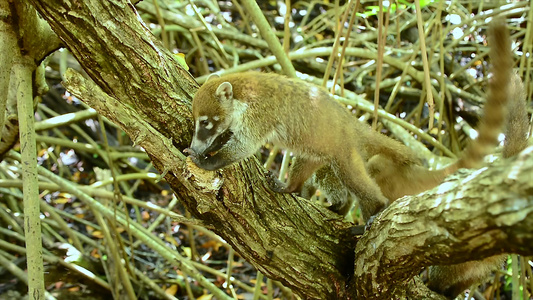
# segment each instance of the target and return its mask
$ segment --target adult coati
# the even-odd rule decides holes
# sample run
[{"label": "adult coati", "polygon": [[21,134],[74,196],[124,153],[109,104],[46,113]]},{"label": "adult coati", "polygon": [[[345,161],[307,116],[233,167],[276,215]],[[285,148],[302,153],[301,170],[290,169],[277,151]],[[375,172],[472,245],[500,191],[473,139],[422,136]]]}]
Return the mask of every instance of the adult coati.
[{"label": "adult coati", "polygon": [[[448,175],[463,167],[477,167],[498,142],[497,138],[503,123],[511,70],[510,44],[505,24],[495,21],[493,27],[495,44],[490,48],[493,58],[494,77],[486,103],[484,120],[479,129],[479,138],[472,142],[457,162],[441,170],[429,170],[423,166],[418,157],[406,146],[386,136],[371,130],[368,125],[355,119],[351,113],[335,101],[327,91],[304,81],[273,74],[250,72],[227,75],[222,78],[210,78],[196,93],[193,100],[193,116],[195,120],[195,133],[188,152],[198,166],[207,170],[216,170],[253,155],[263,143],[270,142],[293,151],[297,155],[290,170],[288,184],[273,186],[277,192],[298,192],[307,178],[323,166],[319,173],[328,174],[326,182],[318,182],[320,187],[328,194],[334,194],[341,185],[358,197],[364,221],[399,197],[418,193],[437,186]],[[341,214],[348,212],[352,204],[339,193],[340,197],[330,197],[334,204],[329,208]]]},{"label": "adult coati", "polygon": [[[194,162],[201,168],[208,170],[216,170],[253,155],[265,142],[270,142],[293,151],[297,156],[291,167],[287,185],[279,184],[272,186],[275,191],[289,193],[299,191],[307,178],[322,166],[327,165],[348,190],[358,196],[363,218],[366,220],[387,206],[389,201],[382,193],[378,185],[368,176],[365,164],[371,157],[380,154],[397,161],[414,162],[418,159],[409,149],[397,141],[374,131],[366,124],[359,121],[345,108],[335,101],[327,91],[304,81],[285,77],[280,75],[255,72],[248,72],[216,78],[210,78],[196,93],[193,100],[193,114],[195,121],[195,133],[189,151]],[[340,201],[331,209],[344,215],[351,207],[351,203]]]}]

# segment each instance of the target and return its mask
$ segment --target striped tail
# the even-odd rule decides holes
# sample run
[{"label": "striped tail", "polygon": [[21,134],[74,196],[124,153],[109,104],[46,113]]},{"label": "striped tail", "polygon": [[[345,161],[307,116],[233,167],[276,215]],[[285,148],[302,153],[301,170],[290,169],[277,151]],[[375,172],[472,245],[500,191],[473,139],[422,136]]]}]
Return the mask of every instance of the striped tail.
[{"label": "striped tail", "polygon": [[490,52],[490,56],[492,63],[492,71],[493,77],[489,84],[489,89],[484,107],[483,118],[478,127],[478,138],[472,141],[464,151],[460,159],[454,164],[448,167],[448,174],[455,172],[458,168],[476,168],[480,166],[485,156],[493,151],[494,147],[498,144],[498,137],[505,122],[507,106],[510,96],[510,82],[512,75],[512,67],[513,65],[509,32],[503,19],[497,19],[492,22],[489,33]]}]

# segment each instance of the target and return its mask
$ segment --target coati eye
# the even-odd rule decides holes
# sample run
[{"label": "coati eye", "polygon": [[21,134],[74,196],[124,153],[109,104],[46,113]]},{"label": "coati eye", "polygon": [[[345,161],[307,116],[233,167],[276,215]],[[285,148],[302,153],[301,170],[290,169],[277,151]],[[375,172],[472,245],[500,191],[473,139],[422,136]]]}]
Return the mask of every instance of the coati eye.
[{"label": "coati eye", "polygon": [[202,116],[200,116],[197,121],[197,125],[198,127],[203,129],[210,130],[213,128],[215,124],[213,124],[212,119],[215,119],[215,121],[218,121],[218,116],[212,117],[214,118],[204,115]]},{"label": "coati eye", "polygon": [[201,120],[199,121],[200,127],[207,129],[205,130],[211,130],[214,126],[212,122],[208,120]]}]

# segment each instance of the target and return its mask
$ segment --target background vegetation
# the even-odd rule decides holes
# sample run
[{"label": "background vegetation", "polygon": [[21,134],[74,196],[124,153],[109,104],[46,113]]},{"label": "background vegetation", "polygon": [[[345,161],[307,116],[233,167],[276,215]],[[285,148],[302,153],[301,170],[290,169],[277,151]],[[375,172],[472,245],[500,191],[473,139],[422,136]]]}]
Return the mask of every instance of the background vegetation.
[{"label": "background vegetation", "polygon": [[[28,276],[44,274],[47,296],[62,299],[220,299],[288,299],[315,296],[333,288],[325,283],[309,284],[318,277],[288,260],[291,270],[278,270],[272,253],[252,243],[256,234],[252,215],[233,213],[236,224],[211,207],[218,194],[200,201],[187,185],[178,190],[168,176],[185,173],[156,160],[148,144],[154,142],[134,127],[146,120],[155,129],[168,132],[162,144],[182,150],[189,144],[192,125],[190,118],[178,113],[180,105],[191,108],[180,92],[192,95],[197,85],[179,66],[187,69],[199,83],[216,70],[223,74],[255,69],[296,75],[332,90],[361,120],[370,121],[379,114],[377,129],[412,146],[434,168],[455,159],[474,132],[488,79],[486,31],[489,21],[496,16],[505,17],[511,30],[516,67],[524,81],[531,100],[531,4],[527,1],[504,3],[493,1],[426,1],[417,6],[411,2],[331,1],[258,1],[260,11],[253,10],[250,1],[144,1],[137,3],[88,1],[63,13],[66,3],[31,0],[31,4],[0,0],[2,16],[2,73],[0,79],[5,94],[0,102],[3,128],[0,149],[3,156],[0,169],[0,299],[16,299],[27,292]],[[529,299],[532,291],[530,257],[511,255],[507,267],[473,293],[477,299]],[[327,219],[331,228],[311,227],[302,220],[293,221],[290,209],[283,210],[296,228],[321,238],[336,231],[347,235],[352,225],[319,207],[302,201],[292,210],[301,210],[312,219]],[[260,186],[262,170],[249,161],[225,177],[226,193],[250,195],[240,180],[247,179]],[[267,145],[258,155],[265,166],[283,178],[291,156]],[[139,113],[139,119],[124,115],[107,116],[92,99],[133,99],[126,105]],[[271,203],[255,203],[251,213],[273,211],[277,214],[262,216],[267,224],[284,223],[274,198]],[[301,254],[301,260],[324,260],[327,255],[313,257],[301,248],[291,252],[292,243],[279,238],[273,249]],[[90,20],[81,12],[103,13],[106,9],[115,22],[79,25],[78,20]],[[32,235],[22,229],[35,228],[41,219],[43,250],[30,248]],[[344,237],[342,245],[332,242],[324,247],[341,248],[335,257],[345,257],[355,247],[353,238]],[[42,250],[44,269],[23,271]],[[24,162],[33,160],[21,150],[37,153],[38,165],[29,170]],[[531,191],[522,218],[530,222]],[[135,8],[141,17],[134,24],[127,14]],[[23,181],[33,178],[37,184],[22,191]],[[36,15],[35,7],[51,25],[54,32]],[[165,95],[149,104],[140,100],[159,96],[162,90]],[[68,67],[84,74],[84,78],[65,72]],[[531,246],[512,251],[532,255]],[[161,52],[143,52],[147,44]],[[128,58],[123,61],[110,59],[111,55]],[[34,133],[36,149],[31,149],[31,137]],[[424,64],[421,53],[427,53],[428,61]],[[179,161],[185,158],[169,150]],[[281,53],[274,45],[281,40]],[[355,212],[354,223],[362,224]],[[491,251],[480,250],[480,258]],[[226,204],[225,210],[238,212]],[[68,90],[60,83],[66,79]],[[376,102],[382,109],[374,111]],[[193,206],[188,198],[197,199]]]}]

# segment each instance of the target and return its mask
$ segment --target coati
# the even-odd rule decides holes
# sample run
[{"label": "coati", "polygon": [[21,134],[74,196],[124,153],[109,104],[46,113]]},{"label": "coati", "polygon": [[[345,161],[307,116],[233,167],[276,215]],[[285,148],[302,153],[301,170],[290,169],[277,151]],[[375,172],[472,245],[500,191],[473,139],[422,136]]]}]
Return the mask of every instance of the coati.
[{"label": "coati", "polygon": [[[335,102],[325,90],[297,79],[290,79],[279,75],[250,72],[211,79],[198,90],[193,100],[193,114],[195,122],[195,131],[189,152],[193,160],[199,167],[209,170],[216,170],[253,155],[260,146],[268,141],[294,151],[298,156],[291,168],[288,185],[274,187],[278,192],[291,192],[298,191],[306,179],[324,164],[331,180],[340,183],[359,198],[363,219],[367,220],[396,198],[421,192],[437,186],[448,175],[463,167],[475,167],[481,162],[483,157],[497,142],[498,131],[502,124],[512,64],[508,34],[504,23],[495,23],[493,33],[492,57],[494,76],[485,108],[485,120],[480,127],[478,140],[474,141],[456,163],[442,170],[432,171],[424,168],[416,156],[405,146],[385,136],[370,130],[368,126],[358,121],[344,108]],[[483,277],[487,271],[502,261],[498,258],[490,258],[481,262],[471,262],[454,266],[434,267],[432,275],[440,280],[431,279],[430,287],[439,292],[451,296],[458,294],[472,283]],[[351,202],[341,199],[334,199],[331,209],[342,214],[350,210]]]},{"label": "coati", "polygon": [[[275,191],[287,193],[299,191],[307,178],[322,166],[328,165],[343,186],[358,197],[363,219],[367,220],[388,205],[388,199],[384,196],[379,187],[368,175],[364,164],[372,157],[381,154],[395,161],[414,163],[417,158],[401,143],[374,131],[366,124],[359,121],[345,108],[334,100],[327,91],[304,81],[285,77],[280,75],[255,72],[248,72],[210,79],[195,93],[192,110],[195,122],[195,130],[192,142],[188,151],[193,161],[201,168],[208,170],[216,170],[253,155],[264,143],[269,142],[292,151],[297,155],[290,169],[287,185],[277,184],[272,186]],[[329,208],[343,215],[349,211],[352,204],[342,200]]]},{"label": "coati", "polygon": [[[305,180],[324,164],[328,180],[339,182],[359,198],[362,214],[364,221],[382,209],[389,203],[402,196],[418,193],[437,186],[448,175],[460,168],[477,166],[497,141],[498,130],[503,122],[507,83],[510,77],[511,62],[509,41],[504,23],[495,31],[497,43],[491,49],[498,54],[494,67],[495,81],[500,85],[491,87],[492,95],[485,106],[485,120],[479,130],[480,136],[467,149],[461,159],[450,166],[440,170],[427,170],[408,147],[382,134],[371,131],[367,125],[357,120],[343,107],[334,101],[325,90],[298,79],[292,79],[279,75],[254,72],[241,73],[208,80],[196,93],[193,100],[193,114],[195,121],[195,131],[189,152],[194,161],[199,167],[209,170],[216,170],[253,155],[260,146],[268,141],[293,151],[297,156],[291,168],[287,185],[274,186],[275,191],[291,193],[300,190]],[[351,202],[333,196],[331,209],[344,215],[351,207]]]},{"label": "coati", "polygon": [[[413,195],[433,188],[439,185],[447,175],[451,174],[460,168],[471,168],[479,166],[482,162],[484,156],[490,152],[498,142],[498,137],[502,125],[506,122],[506,138],[503,151],[503,158],[514,156],[526,147],[529,122],[527,114],[525,89],[520,79],[516,74],[512,76],[512,56],[509,36],[505,23],[500,20],[494,20],[490,32],[492,71],[493,75],[484,109],[484,118],[479,128],[479,137],[470,144],[457,162],[443,169],[437,170],[430,170],[426,168],[418,161],[400,161],[389,157],[385,154],[381,153],[372,157],[367,164],[368,173],[380,187],[385,197],[392,201],[406,195]],[[499,255],[479,261],[473,261],[455,265],[430,267],[428,284],[431,289],[453,299],[460,293],[472,285],[481,281],[489,275],[491,271],[501,266],[505,256]],[[346,197],[338,188],[342,188],[332,175],[332,171],[325,167],[315,173],[314,179],[319,188],[330,198]],[[338,199],[329,199],[333,202],[343,201]]]}]

